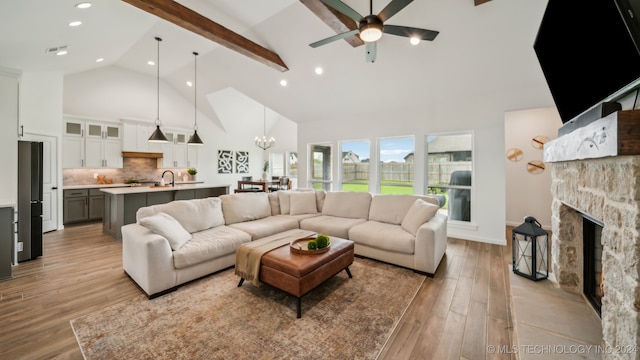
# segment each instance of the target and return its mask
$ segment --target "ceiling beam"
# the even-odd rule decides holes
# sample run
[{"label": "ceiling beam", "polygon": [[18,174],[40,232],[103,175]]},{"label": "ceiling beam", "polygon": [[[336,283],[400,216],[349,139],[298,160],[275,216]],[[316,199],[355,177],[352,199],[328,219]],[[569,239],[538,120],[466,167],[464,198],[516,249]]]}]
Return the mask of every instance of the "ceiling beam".
[{"label": "ceiling beam", "polygon": [[288,68],[281,58],[274,52],[263,47],[192,10],[174,1],[160,0],[121,0],[127,3],[156,16],[206,38],[257,61],[282,72],[288,71]]},{"label": "ceiling beam", "polygon": [[[324,3],[319,0],[300,0],[300,1],[332,29],[338,34],[358,29],[358,25],[354,20],[330,7],[325,5]],[[355,35],[345,38],[344,39],[353,47],[357,47],[363,45],[364,43],[359,36]]]}]

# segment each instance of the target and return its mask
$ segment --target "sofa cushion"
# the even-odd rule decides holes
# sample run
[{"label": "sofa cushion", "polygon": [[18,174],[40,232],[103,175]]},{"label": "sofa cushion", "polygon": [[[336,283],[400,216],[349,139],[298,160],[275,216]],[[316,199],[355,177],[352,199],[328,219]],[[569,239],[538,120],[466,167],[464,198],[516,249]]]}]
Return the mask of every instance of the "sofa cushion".
[{"label": "sofa cushion", "polygon": [[252,240],[258,239],[288,230],[299,228],[298,220],[282,216],[271,216],[253,221],[241,222],[232,224],[228,226],[244,231],[249,234]]},{"label": "sofa cushion", "polygon": [[323,208],[324,202],[325,201],[327,192],[324,190],[316,190],[316,199],[318,212],[321,212]]},{"label": "sofa cushion", "polygon": [[169,215],[163,212],[145,217],[140,220],[140,224],[146,227],[153,232],[162,236],[167,239],[171,248],[175,251],[180,249],[181,247],[192,239],[191,234],[181,226],[179,222]]},{"label": "sofa cushion", "polygon": [[221,200],[215,197],[209,197],[209,198],[189,200],[181,200],[173,201],[168,203],[149,206],[138,209],[136,216],[137,220],[163,212],[169,215],[179,222],[186,231],[191,233],[207,229],[224,224],[224,219],[222,211]]},{"label": "sofa cushion", "polygon": [[290,212],[290,195],[294,193],[305,192],[314,192],[314,189],[302,188],[298,188],[293,190],[282,190],[276,192],[278,196],[280,208],[280,214],[288,215]]},{"label": "sofa cushion", "polygon": [[271,207],[271,215],[277,215],[281,214],[278,192],[269,192],[268,195],[269,202]]},{"label": "sofa cushion", "polygon": [[350,229],[348,238],[356,243],[388,251],[407,254],[413,254],[415,250],[415,237],[411,234],[403,229],[398,225],[375,221],[368,221],[364,223],[357,225]]},{"label": "sofa cushion", "polygon": [[322,215],[300,220],[300,228],[306,230],[314,231],[320,233],[324,233],[332,236],[336,236],[341,238],[348,239],[348,231],[354,226],[365,222],[367,220],[361,219],[357,219],[342,217],[337,217],[325,215]]},{"label": "sofa cushion", "polygon": [[437,199],[431,197],[415,195],[387,195],[375,194],[372,199],[368,219],[370,220],[399,225],[401,224],[410,207],[411,207],[418,198],[438,205]]},{"label": "sofa cushion", "polygon": [[289,195],[290,206],[289,209],[289,215],[314,214],[318,212],[317,209],[316,195],[315,192],[294,192]]},{"label": "sofa cushion", "polygon": [[414,203],[409,209],[403,220],[402,219],[401,227],[412,234],[415,235],[417,231],[420,226],[428,221],[435,215],[439,208],[439,206],[425,201],[421,199],[417,199]]},{"label": "sofa cushion", "polygon": [[236,250],[240,245],[251,241],[250,235],[240,230],[225,225],[192,234],[192,240],[173,253],[174,268],[184,268],[220,257],[235,253]]},{"label": "sofa cushion", "polygon": [[271,215],[271,206],[266,192],[257,192],[255,193],[244,193],[226,194],[219,197],[222,202],[222,209],[226,225],[265,218]]},{"label": "sofa cushion", "polygon": [[332,216],[344,218],[361,219],[367,220],[368,218],[371,201],[372,197],[370,193],[366,192],[327,192],[322,209],[322,214]]}]

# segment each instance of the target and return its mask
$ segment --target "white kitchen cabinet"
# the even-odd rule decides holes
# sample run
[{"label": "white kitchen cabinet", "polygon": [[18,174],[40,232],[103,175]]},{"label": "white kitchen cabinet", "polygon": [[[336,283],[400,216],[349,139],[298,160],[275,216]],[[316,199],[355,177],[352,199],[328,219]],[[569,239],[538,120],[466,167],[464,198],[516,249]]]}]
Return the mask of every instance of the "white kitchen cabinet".
[{"label": "white kitchen cabinet", "polygon": [[187,167],[192,168],[197,168],[198,166],[199,150],[201,146],[193,145],[188,145],[187,148]]},{"label": "white kitchen cabinet", "polygon": [[187,133],[181,130],[175,130],[169,129],[164,132],[168,140],[168,143],[162,144],[163,158],[163,168],[183,168],[188,167],[187,146],[188,137]]},{"label": "white kitchen cabinet", "polygon": [[70,137],[66,136],[63,138],[62,149],[63,156],[62,159],[62,168],[80,168],[84,167],[84,138],[80,137]]},{"label": "white kitchen cabinet", "polygon": [[62,146],[63,157],[62,158],[62,164],[63,168],[83,168],[85,163],[84,138],[84,121],[72,120],[65,120],[64,127],[64,134]]},{"label": "white kitchen cabinet", "polygon": [[63,141],[63,168],[122,168],[123,164],[122,155],[122,126],[117,123],[99,122],[91,120],[87,120],[68,118],[65,121],[65,131]]},{"label": "white kitchen cabinet", "polygon": [[129,120],[123,119],[122,122],[123,126],[122,143],[122,151],[145,152],[162,152],[161,144],[155,143],[151,143],[147,140],[155,129],[155,125],[153,123],[135,120]]},{"label": "white kitchen cabinet", "polygon": [[85,167],[92,168],[122,168],[123,164],[122,155],[122,143],[121,136],[122,130],[120,124],[112,124],[89,122],[85,122]]}]

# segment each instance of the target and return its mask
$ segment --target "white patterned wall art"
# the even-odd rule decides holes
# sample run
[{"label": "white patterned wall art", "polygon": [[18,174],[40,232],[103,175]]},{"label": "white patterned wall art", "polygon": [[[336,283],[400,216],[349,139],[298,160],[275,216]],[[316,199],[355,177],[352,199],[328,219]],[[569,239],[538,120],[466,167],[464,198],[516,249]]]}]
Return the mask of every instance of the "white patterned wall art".
[{"label": "white patterned wall art", "polygon": [[233,151],[229,150],[218,150],[218,174],[233,174]]},{"label": "white patterned wall art", "polygon": [[249,152],[247,151],[236,151],[235,154],[235,159],[236,173],[243,174],[249,173]]}]

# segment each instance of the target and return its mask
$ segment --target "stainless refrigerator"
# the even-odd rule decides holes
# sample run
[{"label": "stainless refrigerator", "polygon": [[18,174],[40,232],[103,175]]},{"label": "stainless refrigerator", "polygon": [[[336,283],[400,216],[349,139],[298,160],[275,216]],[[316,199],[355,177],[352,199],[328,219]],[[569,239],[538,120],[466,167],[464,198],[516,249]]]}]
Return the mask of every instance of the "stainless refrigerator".
[{"label": "stainless refrigerator", "polygon": [[18,148],[18,262],[37,259],[36,258],[43,255],[43,220],[42,215],[43,207],[42,203],[43,197],[43,144],[40,142],[24,141],[18,141]]}]

